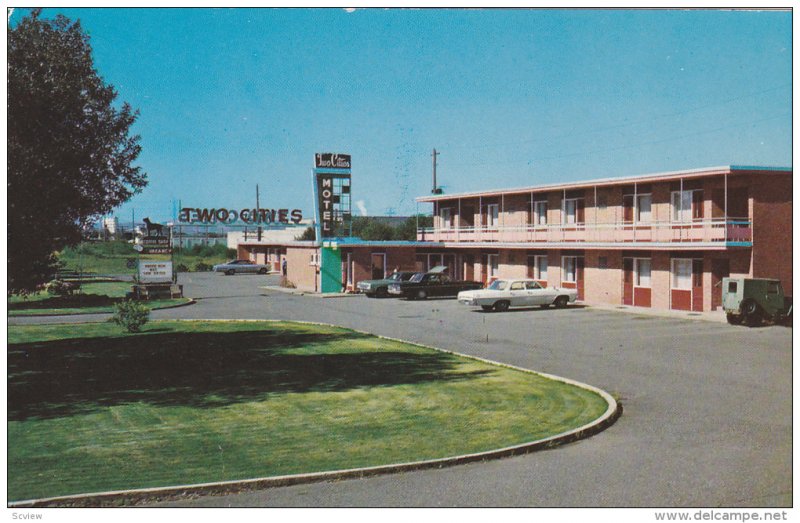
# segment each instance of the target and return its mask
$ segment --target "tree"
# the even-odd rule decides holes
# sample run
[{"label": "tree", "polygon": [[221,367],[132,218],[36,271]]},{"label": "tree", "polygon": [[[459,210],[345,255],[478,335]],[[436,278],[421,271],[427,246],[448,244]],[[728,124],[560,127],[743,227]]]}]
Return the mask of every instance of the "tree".
[{"label": "tree", "polygon": [[315,229],[312,227],[307,227],[303,232],[303,233],[295,237],[295,240],[300,241],[314,241],[316,238]]},{"label": "tree", "polygon": [[113,86],[105,84],[94,67],[89,39],[78,22],[73,22],[61,15],[52,20],[40,20],[40,10],[35,10],[8,31],[8,138],[7,142],[8,192],[8,288],[10,292],[21,293],[30,291],[51,278],[55,269],[55,252],[80,240],[81,227],[129,199],[147,185],[146,174],[133,164],[140,153],[139,135],[129,136],[129,129],[139,115],[126,102],[117,107],[113,105],[117,95]]}]

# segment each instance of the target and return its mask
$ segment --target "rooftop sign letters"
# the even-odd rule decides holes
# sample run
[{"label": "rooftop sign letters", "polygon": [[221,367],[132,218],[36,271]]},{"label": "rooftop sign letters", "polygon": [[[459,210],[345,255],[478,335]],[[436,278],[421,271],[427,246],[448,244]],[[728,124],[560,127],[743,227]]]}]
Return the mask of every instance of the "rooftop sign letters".
[{"label": "rooftop sign letters", "polygon": [[334,153],[315,153],[315,167],[319,169],[329,168],[336,169],[351,169],[351,155]]},{"label": "rooftop sign letters", "polygon": [[298,209],[246,209],[236,210],[224,208],[182,208],[178,218],[178,222],[191,224],[200,223],[220,223],[229,224],[240,222],[247,224],[291,223],[298,224],[303,220],[302,211]]}]

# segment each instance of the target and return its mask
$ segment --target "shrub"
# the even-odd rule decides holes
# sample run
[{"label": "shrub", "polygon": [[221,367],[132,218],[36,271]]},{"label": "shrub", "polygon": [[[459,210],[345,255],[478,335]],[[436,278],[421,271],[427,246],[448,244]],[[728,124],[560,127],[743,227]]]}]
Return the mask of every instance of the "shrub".
[{"label": "shrub", "polygon": [[127,332],[139,332],[141,327],[149,321],[150,310],[145,305],[133,300],[126,300],[115,304],[115,313],[112,319],[115,323],[126,328]]},{"label": "shrub", "polygon": [[195,264],[194,270],[197,272],[206,272],[211,270],[212,266],[208,264],[203,262],[198,262],[200,263]]},{"label": "shrub", "polygon": [[77,290],[79,289],[79,284],[64,281],[59,279],[55,279],[46,284],[45,288],[48,294],[56,296],[65,296],[73,294]]},{"label": "shrub", "polygon": [[176,271],[179,272],[189,272],[189,267],[182,263],[179,263],[176,268]]}]

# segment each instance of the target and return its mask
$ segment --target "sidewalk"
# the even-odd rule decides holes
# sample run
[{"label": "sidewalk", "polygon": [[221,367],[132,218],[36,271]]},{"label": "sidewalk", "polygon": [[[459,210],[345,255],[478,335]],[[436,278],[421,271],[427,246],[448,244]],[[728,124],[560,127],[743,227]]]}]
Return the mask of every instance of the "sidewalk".
[{"label": "sidewalk", "polygon": [[652,316],[717,322],[726,323],[727,321],[725,313],[721,310],[715,311],[700,312],[673,310],[654,309],[643,307],[639,307],[623,305],[614,305],[598,303],[584,303],[588,308],[633,314]]},{"label": "sidewalk", "polygon": [[329,293],[321,294],[323,293],[305,291],[293,288],[289,288],[278,286],[262,286],[259,288],[270,291],[274,291],[301,296],[307,296],[317,298],[337,298],[344,297],[363,296],[363,294],[355,293]]}]

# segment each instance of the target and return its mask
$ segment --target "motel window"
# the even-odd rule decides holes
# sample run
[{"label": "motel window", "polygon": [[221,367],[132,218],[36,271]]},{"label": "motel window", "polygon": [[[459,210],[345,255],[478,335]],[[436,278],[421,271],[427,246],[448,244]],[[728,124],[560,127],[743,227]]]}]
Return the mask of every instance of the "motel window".
[{"label": "motel window", "polygon": [[535,201],[534,204],[534,225],[547,225],[547,201]]},{"label": "motel window", "polygon": [[583,223],[584,219],[583,212],[583,198],[570,198],[564,200],[563,209],[562,223],[567,224],[578,224]]},{"label": "motel window", "polygon": [[635,283],[637,287],[651,287],[651,259],[634,259]]},{"label": "motel window", "polygon": [[692,259],[672,259],[672,289],[691,289],[692,283]]},{"label": "motel window", "polygon": [[577,257],[562,257],[562,282],[566,282],[573,283],[577,282],[577,276],[576,272],[577,268]]},{"label": "motel window", "polygon": [[547,275],[548,263],[547,256],[540,255],[534,256],[533,273],[533,278],[541,281],[547,280]]},{"label": "motel window", "polygon": [[703,217],[702,190],[685,190],[683,191],[674,191],[671,193],[672,215],[672,220],[678,222],[690,221]]},{"label": "motel window", "polygon": [[452,225],[451,208],[441,208],[440,211],[441,224],[441,228],[446,229],[452,229]]},{"label": "motel window", "polygon": [[498,259],[500,257],[496,254],[488,254],[487,257],[488,275],[490,280],[494,278],[498,277],[499,271],[499,264]]},{"label": "motel window", "polygon": [[651,222],[651,216],[652,196],[649,194],[643,194],[641,195],[637,195],[636,210],[636,217],[638,222]]},{"label": "motel window", "polygon": [[499,204],[488,204],[487,207],[487,218],[486,225],[489,227],[496,227],[499,223]]}]

